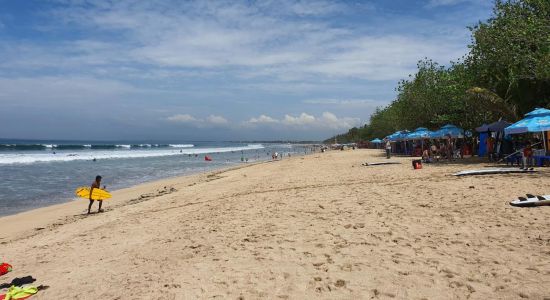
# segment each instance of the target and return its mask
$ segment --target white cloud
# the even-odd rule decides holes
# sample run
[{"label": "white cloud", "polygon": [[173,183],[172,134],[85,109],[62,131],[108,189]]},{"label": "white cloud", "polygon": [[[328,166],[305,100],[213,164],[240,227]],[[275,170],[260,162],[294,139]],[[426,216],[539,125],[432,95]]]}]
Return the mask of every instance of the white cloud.
[{"label": "white cloud", "polygon": [[307,1],[302,0],[300,1],[280,1],[275,1],[279,3],[274,6],[278,6],[281,4],[285,8],[288,13],[296,14],[301,16],[308,15],[325,15],[345,11],[346,7],[343,5],[335,2],[329,1],[317,1],[313,0]]},{"label": "white cloud", "polygon": [[[396,80],[404,77],[415,70],[417,61],[426,56],[445,63],[464,54],[467,49],[463,39],[450,35],[416,35],[410,32],[378,35],[376,31],[363,31],[335,25],[324,18],[305,18],[309,16],[324,16],[337,13],[344,16],[353,8],[344,3],[320,0],[312,1],[287,0],[252,3],[228,1],[161,1],[156,3],[121,1],[110,2],[78,1],[57,10],[54,16],[72,26],[79,26],[91,31],[99,31],[116,35],[117,40],[109,39],[89,38],[52,45],[42,49],[29,45],[17,51],[5,50],[14,59],[9,61],[14,66],[74,68],[137,64],[149,66],[147,72],[158,68],[179,77],[183,71],[193,72],[197,69],[232,69],[234,75],[249,77],[271,76],[282,80],[301,81],[305,78],[317,77],[336,78],[356,78],[372,80]],[[437,0],[442,3],[451,2],[459,0]]]},{"label": "white cloud", "polygon": [[[81,107],[106,107],[113,118],[103,118],[105,123],[126,118],[162,120],[167,132],[180,132],[177,122],[192,129],[219,127],[241,128],[229,120],[245,111],[270,112],[270,115],[258,115],[241,124],[254,127],[305,128],[304,132],[319,132],[333,134],[332,128],[345,129],[361,122],[358,118],[338,117],[331,113],[318,114],[326,109],[342,115],[368,115],[376,107],[387,103],[368,99],[393,99],[395,82],[415,71],[417,60],[427,57],[445,63],[466,53],[469,33],[465,26],[487,15],[490,9],[478,9],[471,0],[472,5],[459,5],[454,13],[442,11],[429,17],[389,11],[383,7],[374,13],[365,1],[300,0],[230,1],[171,0],[147,1],[122,0],[114,1],[72,0],[51,0],[57,3],[39,12],[41,17],[25,26],[39,31],[41,38],[35,40],[36,33],[0,37],[0,75],[0,111],[17,113],[17,105],[39,114],[44,106],[59,108],[59,119],[73,117]],[[226,105],[222,116],[210,115],[212,105]],[[433,0],[434,5],[451,4],[460,0]],[[4,24],[6,33],[18,23],[11,20]],[[244,103],[234,103],[235,98]]]},{"label": "white cloud", "polygon": [[180,123],[194,123],[198,121],[196,118],[188,114],[177,114],[167,118],[168,121]]},{"label": "white cloud", "polygon": [[247,121],[248,123],[253,124],[269,124],[278,123],[279,121],[273,118],[262,114],[260,116],[256,118],[254,117]]},{"label": "white cloud", "polygon": [[206,127],[215,127],[227,125],[229,124],[229,121],[225,118],[221,116],[217,115],[210,115],[203,119],[201,118],[197,118],[189,114],[176,114],[165,118],[166,120],[174,123],[181,123],[190,125],[201,128]]},{"label": "white cloud", "polygon": [[328,112],[324,112],[319,118],[312,115],[305,113],[295,116],[287,114],[281,119],[277,119],[263,114],[258,117],[254,117],[243,123],[244,127],[256,127],[261,126],[278,127],[282,126],[288,128],[301,129],[306,130],[311,129],[315,129],[328,130],[326,129],[343,130],[348,129],[352,127],[360,125],[360,119],[348,117],[339,118],[335,114]]},{"label": "white cloud", "polygon": [[325,126],[334,129],[347,129],[360,125],[360,120],[357,118],[348,118],[350,117],[339,118],[335,115],[332,113],[328,112],[324,112],[322,115],[320,122]]},{"label": "white cloud", "polygon": [[377,107],[383,105],[389,101],[383,101],[368,99],[308,99],[301,102],[305,104],[320,105],[337,106],[346,107]]},{"label": "white cloud", "polygon": [[470,2],[471,3],[477,3],[481,2],[488,3],[493,2],[490,0],[429,0],[427,6],[430,7],[448,6],[457,5],[457,4]]},{"label": "white cloud", "polygon": [[209,115],[205,120],[205,122],[210,124],[217,125],[224,125],[229,123],[228,120],[221,116],[213,115]]},{"label": "white cloud", "polygon": [[301,113],[299,116],[295,117],[287,114],[281,122],[282,123],[286,125],[295,126],[299,126],[310,125],[315,123],[316,119],[315,117],[306,113]]}]

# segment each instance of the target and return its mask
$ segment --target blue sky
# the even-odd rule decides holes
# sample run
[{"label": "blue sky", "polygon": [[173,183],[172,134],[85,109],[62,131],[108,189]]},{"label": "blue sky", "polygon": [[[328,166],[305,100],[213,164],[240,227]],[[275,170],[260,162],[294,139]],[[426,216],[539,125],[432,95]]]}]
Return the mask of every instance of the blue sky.
[{"label": "blue sky", "polygon": [[365,124],[376,107],[385,105],[395,98],[396,83],[414,72],[417,60],[427,57],[445,64],[466,54],[470,36],[467,27],[490,17],[492,4],[490,0],[360,1],[299,0],[247,1],[175,1],[0,0],[0,138],[80,139],[232,140],[241,139],[323,139],[357,125]]}]

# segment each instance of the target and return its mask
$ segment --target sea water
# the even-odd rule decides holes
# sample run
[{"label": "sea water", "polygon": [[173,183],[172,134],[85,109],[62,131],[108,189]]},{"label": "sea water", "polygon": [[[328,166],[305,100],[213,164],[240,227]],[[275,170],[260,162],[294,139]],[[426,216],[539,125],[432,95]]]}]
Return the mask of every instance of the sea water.
[{"label": "sea water", "polygon": [[[103,179],[101,184],[106,186],[108,190],[114,190],[154,180],[181,175],[187,175],[259,161],[270,160],[272,153],[277,152],[285,156],[304,154],[308,146],[291,144],[216,142],[138,143],[121,142],[117,143],[109,142],[26,141],[0,140],[0,216],[14,214],[22,211],[75,200],[74,191],[78,186],[89,186],[97,175],[101,175]],[[211,157],[213,161],[205,161],[205,156]]]}]

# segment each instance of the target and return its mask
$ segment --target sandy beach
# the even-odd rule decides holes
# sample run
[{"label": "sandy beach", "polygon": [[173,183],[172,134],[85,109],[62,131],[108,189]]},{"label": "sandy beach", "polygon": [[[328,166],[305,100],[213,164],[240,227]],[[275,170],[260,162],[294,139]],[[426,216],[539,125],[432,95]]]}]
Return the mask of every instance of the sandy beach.
[{"label": "sandy beach", "polygon": [[322,153],[204,174],[162,180],[114,192],[114,198],[105,204],[105,213],[85,216],[87,201],[76,201],[0,218],[0,260],[14,265],[14,271],[0,278],[0,283],[10,282],[15,277],[34,276],[37,284],[50,286],[32,298],[39,299],[490,299],[550,299],[550,207],[513,208],[507,202],[525,193],[550,194],[550,170],[542,167],[536,174],[496,175],[457,178],[449,174],[462,170],[487,167],[488,163],[459,161],[451,164],[424,165],[422,170],[413,170],[410,164],[411,158],[393,158],[403,164],[365,167],[361,163],[385,160],[379,150],[351,150]]}]

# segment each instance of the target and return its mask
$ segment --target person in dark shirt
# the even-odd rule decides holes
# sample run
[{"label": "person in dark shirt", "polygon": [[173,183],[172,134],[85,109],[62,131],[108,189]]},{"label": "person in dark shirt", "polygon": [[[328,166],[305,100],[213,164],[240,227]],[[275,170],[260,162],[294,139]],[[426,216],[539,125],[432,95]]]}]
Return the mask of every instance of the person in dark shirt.
[{"label": "person in dark shirt", "polygon": [[[95,181],[91,184],[90,191],[89,200],[90,200],[88,208],[88,214],[90,214],[91,208],[93,204],[94,200],[92,198],[92,193],[95,188],[100,189],[100,186],[102,178],[100,175],[96,176]],[[101,210],[103,200],[98,200],[99,204],[98,213],[103,212],[102,208]]]}]

